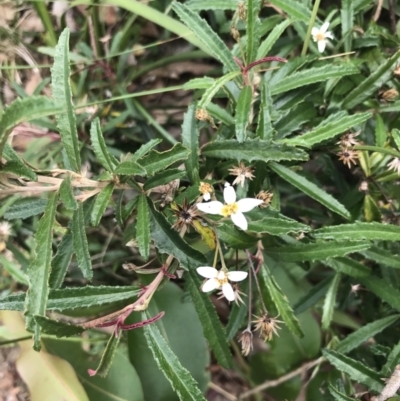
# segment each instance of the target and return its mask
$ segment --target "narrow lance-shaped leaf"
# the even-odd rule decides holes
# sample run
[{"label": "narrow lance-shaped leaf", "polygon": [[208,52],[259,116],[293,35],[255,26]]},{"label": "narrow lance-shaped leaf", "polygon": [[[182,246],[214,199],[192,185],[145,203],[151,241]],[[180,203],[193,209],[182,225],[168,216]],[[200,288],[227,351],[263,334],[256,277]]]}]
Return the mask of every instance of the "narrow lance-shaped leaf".
[{"label": "narrow lance-shaped leaf", "polygon": [[371,260],[373,260],[377,263],[393,268],[400,269],[400,259],[399,255],[390,252],[383,249],[373,246],[369,249],[361,252],[363,256]]},{"label": "narrow lance-shaped leaf", "polygon": [[287,14],[291,17],[302,21],[308,24],[311,19],[311,11],[302,3],[298,2],[294,0],[271,0],[270,3],[274,5]]},{"label": "narrow lance-shaped leaf", "polygon": [[54,193],[50,197],[44,214],[40,220],[35,237],[36,246],[34,259],[30,264],[27,271],[29,286],[25,302],[26,308],[26,313],[28,317],[27,322],[27,327],[34,331],[34,350],[40,350],[40,328],[35,323],[33,319],[33,315],[44,315],[46,310],[47,301],[49,290],[48,284],[51,266],[52,248],[52,238],[58,194]]},{"label": "narrow lance-shaped leaf", "polygon": [[34,317],[35,322],[39,325],[43,333],[57,336],[58,337],[67,337],[80,334],[85,330],[83,327],[48,318],[44,316],[38,316],[38,315]]},{"label": "narrow lance-shaped leaf", "polygon": [[313,183],[288,168],[276,163],[270,163],[268,166],[282,178],[312,198],[319,202],[326,207],[336,213],[350,220],[350,214],[345,207],[330,195]]},{"label": "narrow lance-shaped leaf", "polygon": [[351,51],[352,47],[352,34],[354,14],[353,1],[351,0],[342,0],[341,3],[342,7],[341,8],[341,17],[342,37],[345,38],[344,43],[345,52]]},{"label": "narrow lance-shaped leaf", "polygon": [[207,47],[212,55],[222,63],[229,72],[236,71],[240,69],[233,59],[231,53],[219,36],[213,31],[206,21],[199,16],[199,14],[193,11],[184,4],[177,3],[173,3],[172,7],[179,17]]},{"label": "narrow lance-shaped leaf", "polygon": [[76,121],[72,99],[70,83],[69,48],[69,29],[65,28],[61,34],[57,45],[55,49],[54,64],[51,70],[52,80],[52,92],[53,98],[64,106],[65,112],[57,115],[57,127],[60,133],[61,139],[70,165],[75,172],[80,172],[81,167],[80,150],[78,141],[78,137],[76,125]]},{"label": "narrow lance-shaped leaf", "polygon": [[133,154],[132,159],[133,161],[137,161],[139,159],[143,157],[151,150],[163,141],[160,139],[153,139],[140,146],[140,148]]},{"label": "narrow lance-shaped leaf", "polygon": [[261,99],[257,129],[256,133],[258,138],[269,141],[273,139],[273,131],[271,119],[272,103],[268,81],[263,78],[261,88]]},{"label": "narrow lance-shaped leaf", "polygon": [[[155,324],[144,326],[144,332],[147,343],[160,369],[169,381],[181,400],[190,401],[206,401],[200,390],[198,388],[196,382],[187,370],[182,366],[177,357],[173,352]],[[143,320],[147,319],[147,315],[143,314]]]},{"label": "narrow lance-shaped leaf", "polygon": [[195,11],[206,10],[236,10],[238,7],[238,5],[241,0],[189,0],[186,4],[186,6]]},{"label": "narrow lance-shaped leaf", "polygon": [[49,282],[50,287],[53,289],[60,288],[62,284],[74,252],[73,247],[73,240],[71,232],[69,228],[62,238],[58,246],[57,251],[51,262],[52,267]]},{"label": "narrow lance-shaped leaf", "polygon": [[195,270],[189,270],[188,282],[189,284],[189,289],[193,302],[202,325],[204,334],[219,364],[228,370],[232,364],[232,358],[228,343],[227,342],[225,330],[223,328],[216,312],[215,308],[207,294],[200,291],[201,283]]},{"label": "narrow lance-shaped leaf", "polygon": [[173,169],[168,169],[155,174],[153,177],[151,177],[144,183],[143,188],[146,191],[159,186],[170,184],[173,180],[178,180],[186,175],[189,172],[178,168]]},{"label": "narrow lance-shaped leaf", "polygon": [[137,241],[140,254],[145,261],[147,261],[149,256],[150,242],[150,224],[149,209],[146,197],[146,195],[142,194],[138,196],[138,199],[136,230]]},{"label": "narrow lance-shaped leaf", "polygon": [[[9,144],[5,143],[2,156],[9,162],[3,168],[8,166],[11,162],[14,166],[18,168],[18,175],[25,177],[33,181],[37,181],[37,176],[25,163]],[[1,125],[1,119],[0,122]]]},{"label": "narrow lance-shaped leaf", "polygon": [[114,188],[114,183],[110,183],[96,196],[91,213],[91,223],[94,227],[98,226],[103,215],[110,201]]},{"label": "narrow lance-shaped leaf", "polygon": [[26,198],[16,202],[15,204],[8,208],[7,212],[4,214],[4,218],[8,220],[19,219],[25,219],[43,213],[45,209],[48,202],[48,199],[30,198]]},{"label": "narrow lance-shaped leaf", "polygon": [[329,391],[336,401],[354,401],[354,398],[349,397],[341,392],[330,384],[329,385]]},{"label": "narrow lance-shaped leaf", "polygon": [[332,280],[327,292],[324,303],[323,307],[322,322],[322,329],[327,330],[328,329],[332,319],[333,314],[335,307],[337,293],[341,275],[337,273]]},{"label": "narrow lance-shaped leaf", "polygon": [[122,336],[117,336],[113,333],[112,333],[107,343],[106,348],[104,351],[101,359],[99,365],[96,370],[89,369],[88,372],[90,376],[94,376],[97,374],[102,377],[106,376],[109,370],[113,360],[118,347],[119,342]]},{"label": "narrow lance-shaped leaf", "polygon": [[337,272],[343,273],[355,278],[367,276],[371,274],[371,269],[365,265],[351,258],[347,257],[339,257],[335,258],[330,258],[324,261],[323,263],[332,268]]},{"label": "narrow lance-shaped leaf", "polygon": [[[248,312],[248,304],[249,300],[247,295],[246,297],[243,297],[243,302],[235,302],[232,307],[231,311],[229,315],[229,320],[226,326],[226,337],[228,341],[232,340],[236,335],[241,327],[242,327]],[[249,283],[250,277],[243,283],[245,284],[241,284],[240,288],[243,293],[249,294]]]},{"label": "narrow lance-shaped leaf", "polygon": [[74,196],[71,180],[71,176],[72,175],[68,174],[67,175],[62,182],[60,188],[60,198],[66,208],[70,210],[75,210],[78,208],[78,204]]},{"label": "narrow lance-shaped leaf", "polygon": [[190,105],[187,112],[185,113],[182,126],[182,143],[186,148],[190,150],[190,155],[185,161],[185,166],[187,174],[192,185],[198,184],[199,180],[199,131],[197,126],[196,113],[196,109],[197,105],[195,103]]},{"label": "narrow lance-shaped leaf", "polygon": [[247,37],[246,58],[247,64],[249,64],[256,60],[257,50],[259,46],[260,36],[260,21],[258,15],[259,14],[261,1],[259,0],[246,0],[246,31]]},{"label": "narrow lance-shaped leaf", "polygon": [[293,311],[286,296],[282,291],[277,283],[266,265],[262,265],[261,270],[263,280],[271,298],[275,305],[280,315],[289,329],[292,333],[299,337],[303,337],[304,334],[301,328],[300,324]]},{"label": "narrow lance-shaped leaf", "polygon": [[236,137],[239,143],[243,143],[246,138],[246,130],[249,123],[252,101],[252,86],[245,86],[241,91],[237,101],[235,117],[235,125]]}]

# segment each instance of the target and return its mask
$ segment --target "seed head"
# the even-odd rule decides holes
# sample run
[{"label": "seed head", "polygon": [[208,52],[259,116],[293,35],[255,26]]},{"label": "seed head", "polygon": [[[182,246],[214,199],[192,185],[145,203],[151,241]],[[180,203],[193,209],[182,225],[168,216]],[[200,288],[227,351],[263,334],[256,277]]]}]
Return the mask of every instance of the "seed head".
[{"label": "seed head", "polygon": [[253,173],[252,175],[253,169],[250,167],[246,167],[242,162],[238,165],[240,166],[235,166],[230,169],[229,170],[230,174],[238,177],[233,181],[233,185],[237,185],[240,183],[243,188],[246,178],[252,180],[254,177]]},{"label": "seed head", "polygon": [[269,191],[261,191],[256,195],[256,199],[262,200],[264,202],[260,205],[258,206],[261,208],[265,208],[269,206],[271,202],[274,194]]},{"label": "seed head", "polygon": [[174,228],[179,231],[184,227],[188,228],[191,224],[192,225],[194,220],[198,219],[199,214],[197,209],[194,205],[192,206],[189,205],[185,198],[181,206],[176,204],[175,203],[171,205],[171,209],[173,210],[174,214],[177,218],[177,221],[173,224],[172,228]]},{"label": "seed head", "polygon": [[339,162],[341,159],[345,165],[346,163],[348,167],[351,168],[351,164],[352,162],[355,166],[356,164],[356,160],[358,157],[358,152],[348,148],[341,148],[341,151],[337,154],[339,157]]},{"label": "seed head", "polygon": [[381,98],[385,101],[389,101],[388,102],[397,100],[399,93],[396,89],[395,89],[392,88],[385,91],[381,94]]},{"label": "seed head", "polygon": [[279,315],[274,318],[270,317],[268,313],[266,313],[259,317],[255,316],[256,320],[252,322],[257,324],[256,325],[255,330],[260,330],[260,337],[264,337],[264,341],[269,341],[273,338],[273,334],[279,335],[277,330],[282,328],[278,326],[278,323],[282,323],[284,322],[276,319],[280,316]]},{"label": "seed head", "polygon": [[358,132],[352,133],[350,132],[345,134],[341,137],[339,142],[336,143],[340,145],[340,146],[346,148],[359,144],[359,143],[355,138],[360,135],[360,131]]},{"label": "seed head", "polygon": [[250,352],[253,348],[253,335],[250,329],[247,329],[243,331],[239,340],[239,341],[241,344],[242,350],[242,354],[245,356],[249,355]]},{"label": "seed head", "polygon": [[208,183],[202,182],[200,182],[199,190],[202,195],[203,195],[203,199],[206,201],[210,200],[211,196],[211,194],[214,190],[212,186]]}]

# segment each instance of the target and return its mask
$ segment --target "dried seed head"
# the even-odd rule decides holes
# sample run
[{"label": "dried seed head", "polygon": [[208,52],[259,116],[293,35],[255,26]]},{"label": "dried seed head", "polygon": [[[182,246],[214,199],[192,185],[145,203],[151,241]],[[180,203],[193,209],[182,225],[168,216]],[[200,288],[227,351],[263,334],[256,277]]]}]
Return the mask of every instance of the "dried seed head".
[{"label": "dried seed head", "polygon": [[261,191],[256,195],[256,199],[259,199],[263,201],[264,202],[260,205],[258,206],[261,208],[265,208],[269,206],[271,202],[274,194],[269,191]]},{"label": "dried seed head", "polygon": [[237,185],[241,184],[242,188],[243,187],[246,179],[252,180],[254,177],[253,173],[252,175],[253,169],[250,167],[246,167],[242,162],[238,165],[240,166],[235,166],[228,170],[230,174],[238,177],[233,181],[233,185]]},{"label": "dried seed head", "polygon": [[201,121],[208,122],[214,128],[216,128],[216,126],[213,119],[208,112],[204,109],[197,109],[196,112],[196,119]]},{"label": "dried seed head", "polygon": [[250,352],[253,348],[253,336],[252,332],[248,329],[247,329],[243,331],[239,340],[240,344],[241,342],[242,354],[245,356],[249,355]]},{"label": "dried seed head", "polygon": [[353,133],[350,132],[345,134],[341,137],[339,142],[336,143],[340,145],[340,146],[346,148],[359,144],[359,143],[355,138],[360,135],[360,131]]},{"label": "dried seed head", "polygon": [[244,3],[239,3],[238,6],[238,12],[239,18],[245,21],[247,17],[247,12]]},{"label": "dried seed head", "polygon": [[368,192],[369,190],[368,185],[368,181],[364,180],[360,183],[358,190],[359,189],[360,192]]},{"label": "dried seed head", "polygon": [[231,26],[231,31],[230,29],[232,37],[238,42],[239,42],[240,38],[240,34],[238,30],[237,30],[235,26]]},{"label": "dried seed head", "polygon": [[400,158],[395,157],[387,166],[389,170],[397,171],[398,175],[400,175]]},{"label": "dried seed head", "polygon": [[[234,296],[233,302],[234,301],[239,307],[239,303],[245,304],[242,298],[242,296],[247,296],[246,294],[241,291],[240,292],[240,288],[239,284],[235,283],[232,283],[231,285],[233,290]],[[224,295],[222,291],[218,293],[219,297],[218,299],[220,299],[224,297]]]},{"label": "dried seed head", "polygon": [[399,94],[399,92],[395,89],[392,88],[385,91],[381,94],[381,98],[386,101],[394,101],[398,98]]},{"label": "dried seed head", "polygon": [[174,214],[177,218],[177,221],[173,224],[172,228],[176,228],[179,232],[183,227],[187,228],[194,223],[192,222],[197,219],[199,215],[197,207],[196,208],[194,205],[190,206],[185,198],[181,206],[176,204],[175,203],[171,205],[171,209],[173,210]]},{"label": "dried seed head", "polygon": [[260,330],[260,337],[264,337],[264,341],[269,341],[273,338],[273,334],[279,335],[277,330],[282,328],[278,326],[278,323],[283,323],[283,321],[277,320],[277,317],[279,317],[279,315],[274,318],[270,317],[268,313],[266,313],[259,317],[255,316],[257,320],[253,321],[256,325],[255,330]]},{"label": "dried seed head", "polygon": [[341,151],[338,153],[337,154],[339,157],[339,162],[341,159],[345,165],[346,163],[348,167],[351,168],[351,164],[352,162],[355,166],[356,164],[356,160],[358,157],[358,152],[348,148],[341,148]]}]

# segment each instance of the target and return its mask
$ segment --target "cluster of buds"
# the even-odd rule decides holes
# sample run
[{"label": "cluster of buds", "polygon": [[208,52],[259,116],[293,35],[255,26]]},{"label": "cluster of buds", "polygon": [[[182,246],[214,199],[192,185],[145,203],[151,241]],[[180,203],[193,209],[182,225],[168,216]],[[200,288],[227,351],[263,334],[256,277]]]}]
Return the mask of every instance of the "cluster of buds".
[{"label": "cluster of buds", "polygon": [[339,156],[339,160],[348,166],[348,168],[351,168],[351,163],[356,164],[356,160],[358,157],[358,152],[354,148],[355,144],[356,145],[360,143],[355,139],[361,132],[356,132],[354,133],[347,133],[343,135],[337,143],[340,147],[340,152],[336,154]]}]

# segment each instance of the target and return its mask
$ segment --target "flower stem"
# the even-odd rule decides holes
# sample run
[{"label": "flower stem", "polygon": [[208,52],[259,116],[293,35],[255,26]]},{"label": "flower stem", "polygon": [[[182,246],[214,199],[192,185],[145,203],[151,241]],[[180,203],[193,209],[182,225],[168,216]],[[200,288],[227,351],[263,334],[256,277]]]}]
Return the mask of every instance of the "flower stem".
[{"label": "flower stem", "polygon": [[248,319],[247,330],[251,330],[251,324],[252,306],[252,275],[250,271],[249,278],[248,297]]},{"label": "flower stem", "polygon": [[320,3],[320,0],[316,0],[313,8],[311,17],[306,35],[301,54],[301,56],[305,56],[307,52],[311,35],[311,32],[315,22]]},{"label": "flower stem", "polygon": [[259,292],[261,302],[263,310],[263,311],[266,315],[268,312],[268,311],[264,302],[260,286],[258,280],[256,272],[254,267],[253,262],[251,258],[251,254],[246,250],[246,253],[248,260],[249,265],[253,273],[253,274],[258,292]]}]

